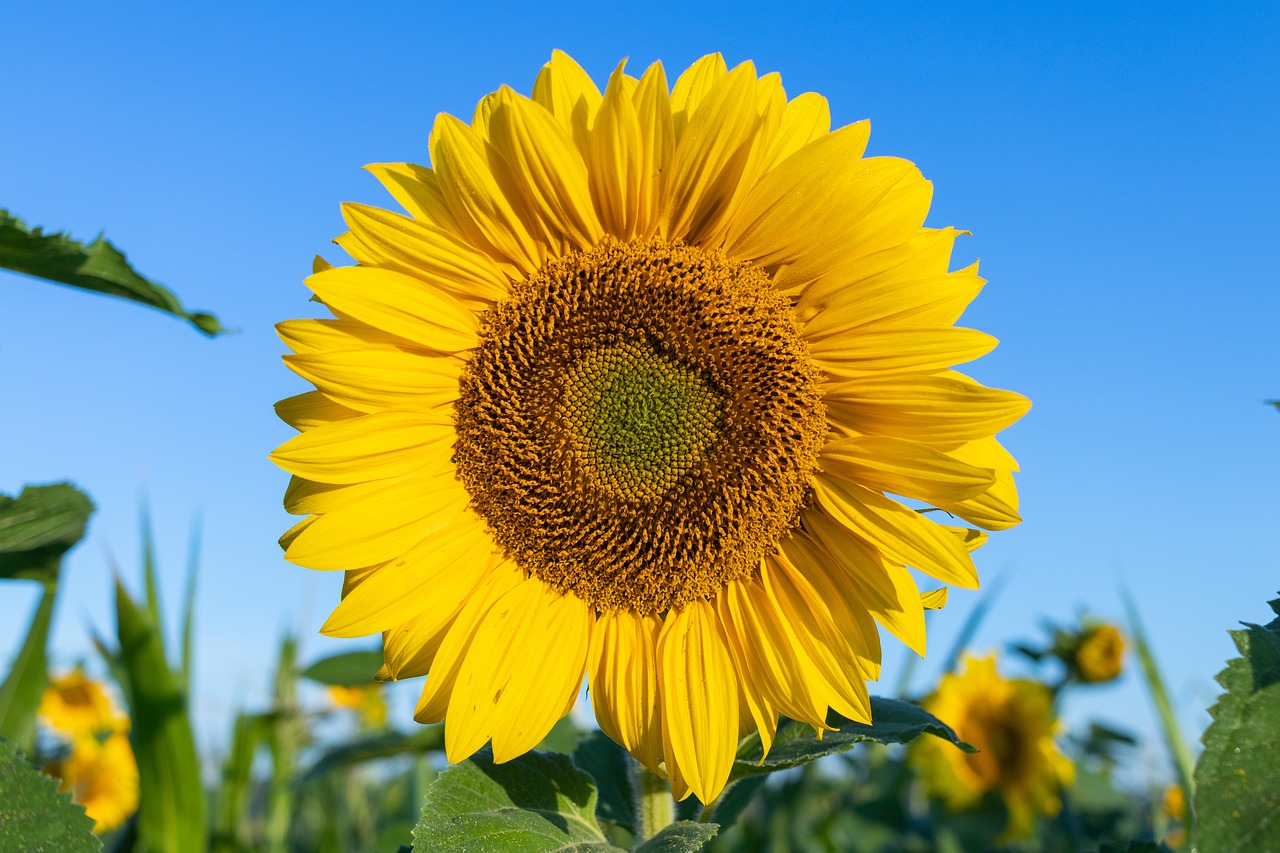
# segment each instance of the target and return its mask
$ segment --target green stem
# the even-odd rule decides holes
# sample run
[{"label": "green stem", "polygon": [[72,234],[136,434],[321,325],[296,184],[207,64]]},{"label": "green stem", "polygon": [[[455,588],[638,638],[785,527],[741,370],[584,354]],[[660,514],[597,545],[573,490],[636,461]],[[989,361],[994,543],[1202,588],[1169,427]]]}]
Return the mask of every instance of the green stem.
[{"label": "green stem", "polygon": [[674,822],[675,813],[674,802],[670,794],[668,783],[633,759],[632,764],[632,783],[637,802],[637,843],[643,842]]}]

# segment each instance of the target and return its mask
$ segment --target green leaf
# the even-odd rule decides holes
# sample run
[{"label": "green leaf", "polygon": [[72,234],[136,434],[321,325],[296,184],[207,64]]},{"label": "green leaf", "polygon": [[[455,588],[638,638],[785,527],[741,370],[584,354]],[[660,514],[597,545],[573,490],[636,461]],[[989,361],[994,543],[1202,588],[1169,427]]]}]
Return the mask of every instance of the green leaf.
[{"label": "green leaf", "polygon": [[714,805],[711,817],[714,822],[721,825],[731,825],[754,799],[756,793],[762,788],[768,779],[767,775],[757,775],[735,780],[729,784]]},{"label": "green leaf", "polygon": [[680,821],[669,825],[636,848],[636,853],[693,853],[702,849],[707,842],[718,833],[719,826],[713,823],[699,823],[687,821]]},{"label": "green leaf", "polygon": [[[1230,632],[1242,657],[1231,660],[1216,679],[1226,691],[1209,711],[1213,720],[1201,739],[1205,747],[1195,770],[1193,849],[1230,852],[1280,849],[1280,722],[1280,617],[1264,626],[1245,623],[1247,630]],[[1280,615],[1280,598],[1269,603],[1273,610]]]},{"label": "green leaf", "polygon": [[0,688],[0,736],[12,739],[23,749],[32,750],[35,744],[36,730],[36,717],[41,699],[48,682],[46,648],[57,590],[56,584],[45,587],[22,646],[12,664],[8,675]]},{"label": "green leaf", "polygon": [[0,579],[30,579],[48,583],[55,583],[61,556],[83,538],[88,520],[95,507],[89,498],[68,482],[41,486],[25,486],[17,498],[0,495]]},{"label": "green leaf", "polygon": [[758,733],[746,737],[740,743],[730,780],[769,773],[802,765],[828,755],[845,752],[861,741],[874,741],[880,743],[907,743],[925,733],[947,740],[970,753],[974,749],[960,741],[951,728],[917,705],[899,700],[871,697],[873,726],[847,720],[832,712],[827,722],[839,730],[826,733],[820,741],[809,725],[783,718],[767,759],[760,763],[761,745]]},{"label": "green leaf", "polygon": [[4,209],[0,209],[0,267],[44,279],[141,303],[187,320],[201,332],[211,337],[226,331],[212,314],[187,311],[173,293],[165,287],[142,276],[130,266],[124,254],[100,235],[87,246],[62,233],[44,234],[41,228],[31,228]]},{"label": "green leaf", "polygon": [[117,579],[116,602],[119,655],[125,676],[132,720],[131,738],[138,763],[141,810],[138,819],[139,834],[146,850],[170,853],[196,853],[205,849],[206,804],[197,754],[188,716],[187,699],[167,661],[161,633],[148,608],[135,602]]},{"label": "green leaf", "polygon": [[608,843],[595,818],[596,793],[590,776],[574,767],[568,756],[552,753],[531,752],[504,764],[493,764],[492,754],[486,749],[441,774],[429,788],[419,822],[414,830],[414,853],[547,853],[558,850],[585,853],[621,850]]},{"label": "green leaf", "polygon": [[305,784],[336,770],[355,766],[366,762],[408,754],[417,755],[431,751],[442,751],[444,747],[443,730],[441,726],[431,726],[411,733],[389,732],[347,741],[327,751],[311,766],[296,784]]},{"label": "green leaf", "polygon": [[270,715],[239,713],[234,723],[231,747],[222,765],[220,782],[215,795],[215,810],[211,847],[214,852],[241,850],[250,847],[248,842],[246,813],[249,805],[252,766],[258,749],[266,740],[274,723]]},{"label": "green leaf", "polygon": [[573,762],[580,769],[589,773],[595,781],[598,799],[596,813],[597,819],[619,825],[634,835],[636,831],[636,798],[632,783],[631,760],[624,749],[601,731],[596,730],[580,740],[572,755]]},{"label": "green leaf", "polygon": [[374,676],[383,664],[383,654],[380,648],[372,651],[359,651],[338,654],[315,662],[300,674],[304,677],[322,684],[337,686],[364,686],[373,682]]},{"label": "green leaf", "polygon": [[84,808],[72,802],[70,793],[59,793],[57,782],[26,762],[16,745],[0,738],[0,850],[28,853],[89,853],[102,850],[102,844],[93,834],[94,821],[86,815]]},{"label": "green leaf", "polygon": [[1166,845],[1148,841],[1131,841],[1122,846],[1118,843],[1104,842],[1101,847],[1099,853],[1173,853]]}]

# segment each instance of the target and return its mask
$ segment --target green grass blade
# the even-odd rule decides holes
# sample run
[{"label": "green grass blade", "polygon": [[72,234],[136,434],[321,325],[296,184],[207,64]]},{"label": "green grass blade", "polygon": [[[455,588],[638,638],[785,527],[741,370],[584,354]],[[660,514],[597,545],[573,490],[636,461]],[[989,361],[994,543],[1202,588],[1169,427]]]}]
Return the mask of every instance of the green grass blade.
[{"label": "green grass blade", "polygon": [[305,721],[297,703],[297,641],[293,636],[282,637],[276,674],[273,716],[274,723],[266,741],[272,757],[272,773],[268,784],[267,807],[267,852],[272,853],[287,853],[289,836],[296,804],[296,792],[294,784],[298,755],[306,741]]},{"label": "green grass blade", "polygon": [[231,853],[252,848],[248,811],[252,786],[252,766],[259,747],[265,743],[274,722],[269,715],[241,713],[237,715],[234,726],[231,747],[222,767],[219,786],[215,796],[216,807],[211,845],[212,853]]},{"label": "green grass blade", "polygon": [[1134,648],[1140,663],[1145,683],[1160,722],[1163,736],[1180,783],[1190,799],[1194,792],[1193,768],[1194,763],[1188,743],[1181,733],[1164,681],[1149,644],[1135,605],[1128,592],[1122,592],[1123,603],[1126,609],[1129,631],[1134,643]]},{"label": "green grass blade", "polygon": [[140,799],[138,827],[142,848],[150,853],[200,853],[205,850],[206,805],[198,758],[188,715],[187,698],[169,667],[161,634],[150,609],[135,602],[117,579],[116,586],[116,610],[121,662],[127,682],[132,720],[131,738],[138,764]]},{"label": "green grass blade", "polygon": [[12,740],[24,753],[31,754],[35,745],[36,717],[42,695],[48,682],[46,648],[57,592],[57,582],[45,586],[26,636],[5,680],[0,686],[0,736]]},{"label": "green grass blade", "polygon": [[184,689],[188,688],[192,680],[191,664],[193,644],[194,607],[201,540],[201,529],[198,521],[193,527],[189,549],[187,574],[182,616],[181,663],[180,671],[182,676]]}]

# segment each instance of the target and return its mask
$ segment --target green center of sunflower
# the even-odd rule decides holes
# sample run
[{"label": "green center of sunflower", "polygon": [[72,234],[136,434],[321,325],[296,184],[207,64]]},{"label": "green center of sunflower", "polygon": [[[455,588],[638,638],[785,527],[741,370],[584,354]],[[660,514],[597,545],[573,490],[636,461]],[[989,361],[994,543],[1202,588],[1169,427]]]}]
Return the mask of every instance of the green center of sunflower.
[{"label": "green center of sunflower", "polygon": [[658,499],[701,459],[717,437],[722,397],[697,370],[685,366],[647,344],[635,342],[601,348],[589,353],[565,375],[564,420],[577,460],[598,486],[623,499]]},{"label": "green center of sunflower", "polygon": [[713,597],[726,583],[749,576],[798,521],[826,430],[818,376],[795,326],[789,301],[775,293],[764,271],[711,250],[655,242],[622,244],[610,242],[550,262],[482,318],[480,341],[461,377],[455,412],[457,470],[477,510],[512,560],[547,583],[599,606],[655,613]]}]

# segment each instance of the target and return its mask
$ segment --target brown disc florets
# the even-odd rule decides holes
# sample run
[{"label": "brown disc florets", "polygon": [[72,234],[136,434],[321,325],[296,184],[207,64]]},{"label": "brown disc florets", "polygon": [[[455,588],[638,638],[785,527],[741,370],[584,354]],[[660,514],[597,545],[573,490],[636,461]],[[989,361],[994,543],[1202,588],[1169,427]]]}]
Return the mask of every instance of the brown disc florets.
[{"label": "brown disc florets", "polygon": [[795,325],[788,300],[776,294],[761,269],[701,248],[660,243],[609,243],[550,262],[483,317],[479,344],[462,376],[455,411],[457,468],[476,509],[517,564],[554,586],[601,607],[626,607],[656,614],[713,595],[731,580],[747,577],[796,523],[826,430],[818,377]]}]

